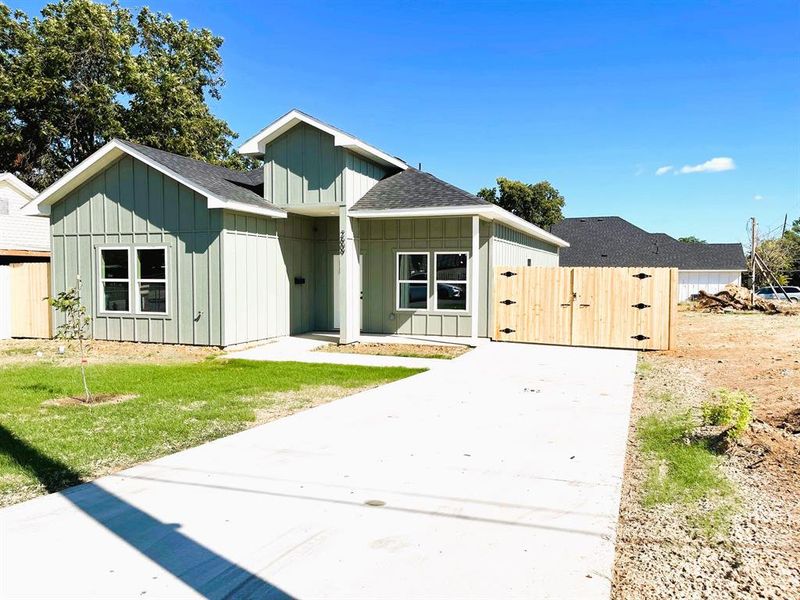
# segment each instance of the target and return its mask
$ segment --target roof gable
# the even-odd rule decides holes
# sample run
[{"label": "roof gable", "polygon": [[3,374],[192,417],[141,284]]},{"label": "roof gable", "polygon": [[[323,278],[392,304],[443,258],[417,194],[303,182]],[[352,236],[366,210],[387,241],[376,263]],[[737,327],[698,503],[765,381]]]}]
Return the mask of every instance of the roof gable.
[{"label": "roof gable", "polygon": [[38,192],[11,173],[5,172],[0,174],[0,184],[4,184],[14,189],[22,196],[28,200],[34,199]]},{"label": "roof gable", "polygon": [[305,123],[334,137],[334,146],[341,146],[381,164],[401,169],[409,168],[405,162],[333,126],[319,120],[296,109],[289,112],[272,123],[247,140],[239,147],[238,152],[244,155],[253,156],[261,156],[264,152],[265,146],[287,132],[300,123]]},{"label": "roof gable", "polygon": [[265,200],[256,192],[260,181],[250,172],[240,172],[127,141],[114,139],[98,150],[37,196],[33,203],[39,214],[49,214],[49,207],[125,154],[130,155],[207,198],[208,209],[221,208],[279,218],[286,218],[286,213]]}]

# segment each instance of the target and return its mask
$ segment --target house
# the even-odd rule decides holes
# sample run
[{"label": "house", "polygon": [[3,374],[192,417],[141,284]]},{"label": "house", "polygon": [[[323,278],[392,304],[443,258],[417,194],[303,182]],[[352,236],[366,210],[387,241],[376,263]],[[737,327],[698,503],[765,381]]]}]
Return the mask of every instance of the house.
[{"label": "house", "polygon": [[0,340],[14,336],[27,337],[48,337],[50,333],[47,304],[41,299],[48,294],[47,264],[50,258],[50,237],[48,219],[24,215],[25,208],[38,193],[11,173],[0,173]]},{"label": "house", "polygon": [[263,168],[242,173],[118,139],[108,143],[36,197],[36,211],[50,216],[53,251],[53,292],[72,287],[80,276],[83,300],[92,318],[93,336],[100,339],[226,346],[319,330],[338,330],[341,343],[355,342],[362,332],[475,338],[487,335],[493,303],[491,282],[493,265],[557,265],[565,241],[495,206],[309,115],[293,110],[248,139],[238,151],[264,160]]},{"label": "house", "polygon": [[686,301],[702,290],[714,294],[729,284],[741,285],[741,273],[747,268],[741,243],[687,243],[681,242],[663,233],[650,233],[617,216],[600,217],[568,218],[551,227],[551,232],[570,243],[570,247],[563,249],[560,256],[560,264],[564,266],[659,267],[677,267],[679,271],[679,301]]}]

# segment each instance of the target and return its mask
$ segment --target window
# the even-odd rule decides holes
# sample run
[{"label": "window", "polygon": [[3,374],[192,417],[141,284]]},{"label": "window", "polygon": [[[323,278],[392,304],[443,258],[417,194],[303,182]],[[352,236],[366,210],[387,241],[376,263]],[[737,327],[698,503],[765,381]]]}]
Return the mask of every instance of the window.
[{"label": "window", "polygon": [[155,313],[166,314],[167,310],[166,293],[166,248],[138,248],[137,252],[137,265],[138,312],[145,313]]},{"label": "window", "polygon": [[468,256],[466,252],[450,253],[436,253],[435,254],[435,310],[467,311],[467,293],[468,283],[467,272]]},{"label": "window", "polygon": [[107,247],[99,249],[99,302],[100,312],[111,313],[131,313],[153,315],[167,315],[167,248],[163,247],[142,246],[140,247]]},{"label": "window", "polygon": [[428,308],[429,289],[428,254],[424,253],[398,252],[397,257],[397,309],[402,310],[415,310]]},{"label": "window", "polygon": [[100,267],[101,279],[101,304],[105,312],[129,312],[130,295],[129,290],[130,279],[129,274],[129,252],[127,248],[107,248],[100,251],[101,263]]}]

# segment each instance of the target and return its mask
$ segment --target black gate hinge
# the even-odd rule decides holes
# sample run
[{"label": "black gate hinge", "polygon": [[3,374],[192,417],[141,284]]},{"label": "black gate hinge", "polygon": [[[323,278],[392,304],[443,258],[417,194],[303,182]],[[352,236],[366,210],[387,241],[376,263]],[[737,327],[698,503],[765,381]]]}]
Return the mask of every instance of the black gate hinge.
[{"label": "black gate hinge", "polygon": [[632,277],[637,278],[641,280],[652,277],[652,275],[647,274],[643,272],[640,272],[640,273],[632,275]]},{"label": "black gate hinge", "polygon": [[510,271],[505,271],[507,272],[502,272],[501,275],[507,277],[511,277],[517,275],[517,273]]},{"label": "black gate hinge", "polygon": [[498,330],[502,333],[508,334],[511,333],[515,332],[515,330],[507,327],[503,329]]},{"label": "black gate hinge", "polygon": [[637,341],[641,341],[645,340],[650,339],[649,337],[641,334],[636,334],[638,335],[631,336],[631,338],[637,340]]},{"label": "black gate hinge", "polygon": [[503,300],[499,303],[506,305],[506,306],[514,304],[517,302],[510,299],[506,299],[504,300]]},{"label": "black gate hinge", "polygon": [[652,305],[649,305],[641,302],[636,304],[631,305],[633,308],[642,309],[648,308]]}]

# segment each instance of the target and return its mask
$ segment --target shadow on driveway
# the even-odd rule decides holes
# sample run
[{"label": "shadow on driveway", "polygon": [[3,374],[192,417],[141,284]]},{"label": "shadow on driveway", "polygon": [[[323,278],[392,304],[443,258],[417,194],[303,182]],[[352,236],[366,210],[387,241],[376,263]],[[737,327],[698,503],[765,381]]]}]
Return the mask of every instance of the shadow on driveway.
[{"label": "shadow on driveway", "polygon": [[[62,496],[91,518],[206,598],[250,598],[287,599],[292,597],[280,589],[181,533],[179,524],[162,522],[93,483],[87,483],[62,492]],[[40,481],[49,492],[61,491],[65,485],[81,484],[81,476],[65,464],[42,453],[0,424],[0,450]],[[118,569],[124,572],[124,564]]]}]

